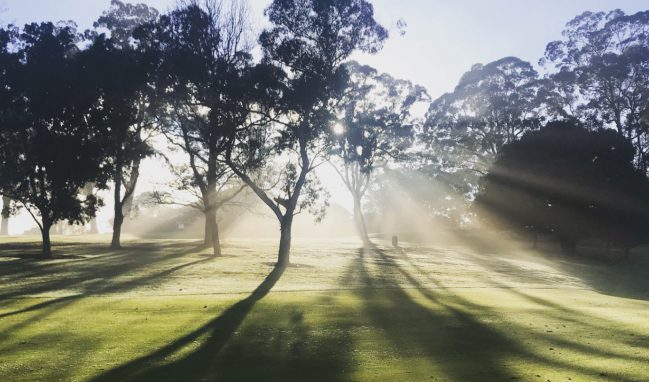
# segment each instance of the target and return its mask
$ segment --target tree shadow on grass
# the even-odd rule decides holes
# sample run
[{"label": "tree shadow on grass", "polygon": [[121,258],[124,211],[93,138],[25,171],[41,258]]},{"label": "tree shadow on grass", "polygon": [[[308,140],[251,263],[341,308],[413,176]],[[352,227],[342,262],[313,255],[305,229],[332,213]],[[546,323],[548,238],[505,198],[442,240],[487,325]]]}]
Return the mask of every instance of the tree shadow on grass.
[{"label": "tree shadow on grass", "polygon": [[[268,294],[284,272],[284,268],[276,266],[266,278],[249,296],[226,309],[219,316],[152,352],[91,379],[92,382],[117,381],[210,381],[214,380],[259,381],[316,381],[331,382],[347,380],[352,368],[350,353],[352,340],[349,333],[356,323],[339,308],[336,314],[344,317],[328,317],[324,320],[336,322],[333,331],[320,324],[312,329],[308,319],[311,309],[300,302],[289,302],[269,303],[251,313],[258,302]],[[315,302],[331,303],[329,295]]]},{"label": "tree shadow on grass", "polygon": [[[436,308],[430,309],[414,299],[400,284],[399,266],[392,258],[376,247],[366,250],[366,256],[355,260],[353,267],[360,277],[363,287],[358,291],[365,305],[364,309],[371,322],[380,328],[399,353],[401,358],[417,357],[423,355],[430,363],[429,375],[441,370],[443,375],[417,376],[421,378],[446,377],[456,381],[483,380],[504,381],[516,377],[504,367],[501,360],[505,356],[524,352],[519,344],[477,320],[469,314],[450,306],[453,297],[447,294],[443,295],[416,284],[415,286]],[[370,257],[376,257],[381,263],[372,271],[369,267]],[[406,277],[406,281],[412,282],[414,278]]]},{"label": "tree shadow on grass", "polygon": [[[461,242],[464,247],[469,250],[474,258],[480,257],[483,264],[489,263],[492,258],[497,263],[502,255],[514,256],[519,255],[521,251],[527,252],[525,256],[534,256],[536,261],[548,262],[558,270],[566,274],[577,278],[596,291],[607,295],[649,301],[649,277],[646,276],[649,271],[649,258],[646,248],[638,248],[634,250],[634,255],[628,262],[621,259],[604,258],[600,256],[591,256],[589,251],[593,251],[593,248],[582,246],[579,253],[573,254],[563,254],[558,249],[546,248],[531,249],[523,247],[521,243],[512,243],[496,245],[494,243],[503,243],[506,239],[493,238],[489,240],[479,236],[465,236]],[[492,263],[491,270],[495,269]]]},{"label": "tree shadow on grass", "polygon": [[[454,381],[513,380],[526,378],[506,369],[507,360],[524,359],[531,364],[544,365],[552,370],[561,370],[598,379],[605,375],[618,381],[629,381],[634,380],[619,370],[613,372],[595,367],[588,368],[523,346],[518,337],[535,337],[539,343],[550,343],[557,347],[580,353],[582,357],[614,358],[638,363],[647,362],[645,357],[621,353],[614,349],[603,349],[572,339],[553,335],[533,333],[522,323],[515,321],[507,322],[507,334],[477,318],[500,314],[489,307],[465,300],[439,284],[433,289],[427,288],[409,271],[382,250],[374,248],[372,253],[383,262],[391,262],[392,267],[381,266],[373,272],[368,268],[369,262],[360,258],[354,266],[364,281],[365,287],[361,290],[368,314],[376,324],[383,329],[393,344],[400,349],[425,355],[433,363],[437,364],[444,375]],[[549,319],[573,319],[582,326],[595,319],[577,311],[496,283],[495,286],[513,294],[550,309],[538,313]],[[432,305],[432,309],[413,298],[402,285],[410,285]],[[610,333],[619,329],[604,328],[591,322],[592,329]],[[402,252],[399,257],[410,264],[415,270],[425,274]],[[391,311],[399,313],[399,321],[390,316]]]},{"label": "tree shadow on grass", "polygon": [[[183,381],[190,380],[203,380],[209,372],[215,358],[237,329],[255,304],[269,293],[284,272],[284,267],[275,267],[262,283],[246,298],[234,304],[220,315],[197,329],[177,339],[154,352],[123,365],[93,379],[93,381],[123,381],[127,380],[148,381],[173,380]],[[202,338],[204,336],[208,336],[198,349],[170,363],[161,365],[167,357],[172,356],[187,346]]]},{"label": "tree shadow on grass", "polygon": [[[90,257],[81,263],[75,262],[72,267],[66,262],[51,270],[43,269],[40,263],[28,263],[22,265],[28,267],[26,277],[44,278],[44,281],[29,284],[21,288],[17,288],[0,293],[0,302],[6,303],[17,298],[40,293],[54,293],[72,288],[81,290],[77,293],[48,299],[25,307],[0,314],[0,319],[27,313],[32,313],[28,318],[18,320],[12,325],[4,328],[0,335],[0,340],[4,339],[17,330],[31,325],[89,296],[116,293],[131,290],[143,285],[162,280],[182,269],[210,261],[213,258],[204,258],[187,262],[161,270],[161,263],[178,259],[196,251],[198,247],[192,243],[177,244],[151,245],[137,246],[133,249],[116,253],[110,252],[88,252]],[[122,280],[118,278],[143,269],[145,273]],[[150,254],[162,249],[172,252],[159,256]],[[69,268],[73,269],[72,273],[62,273]],[[75,249],[88,251],[87,246]]]}]

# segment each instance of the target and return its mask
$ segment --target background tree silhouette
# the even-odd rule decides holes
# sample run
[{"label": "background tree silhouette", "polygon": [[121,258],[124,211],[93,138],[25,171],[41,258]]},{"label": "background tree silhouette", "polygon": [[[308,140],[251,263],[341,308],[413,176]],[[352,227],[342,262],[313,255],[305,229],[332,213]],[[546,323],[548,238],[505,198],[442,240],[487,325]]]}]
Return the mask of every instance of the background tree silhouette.
[{"label": "background tree silhouette", "polygon": [[633,166],[634,149],[630,141],[611,130],[588,131],[577,122],[550,122],[539,131],[526,133],[521,139],[505,146],[487,175],[482,179],[480,191],[475,204],[500,225],[535,234],[544,233],[556,235],[565,251],[574,252],[577,240],[585,238],[599,238],[604,242],[620,246],[626,250],[649,239],[649,204],[646,197],[649,193],[649,181],[644,173]]},{"label": "background tree silhouette", "polygon": [[608,12],[585,12],[570,21],[563,32],[564,39],[548,43],[542,63],[554,69],[550,79],[553,110],[558,115],[568,115],[578,118],[591,128],[596,129],[603,126],[613,128],[620,134],[631,140],[636,150],[635,164],[644,171],[648,171],[649,161],[649,128],[646,117],[649,111],[649,41],[646,37],[649,11],[639,12],[633,15],[625,15],[620,9]]},{"label": "background tree silhouette", "polygon": [[408,150],[414,142],[414,134],[421,122],[413,116],[413,108],[428,100],[428,96],[425,89],[408,81],[396,79],[387,74],[380,73],[375,69],[353,61],[344,65],[349,74],[348,84],[338,106],[339,121],[331,126],[330,133],[332,143],[333,165],[351,194],[354,202],[354,219],[361,239],[366,243],[370,242],[362,207],[363,199],[373,182],[376,171],[394,162],[408,159]]}]

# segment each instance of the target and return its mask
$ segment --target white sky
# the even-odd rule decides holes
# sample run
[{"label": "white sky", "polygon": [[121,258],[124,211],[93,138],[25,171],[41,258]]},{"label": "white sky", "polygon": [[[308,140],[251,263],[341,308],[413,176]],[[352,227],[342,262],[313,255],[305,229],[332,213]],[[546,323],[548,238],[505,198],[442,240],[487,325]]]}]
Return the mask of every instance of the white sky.
[{"label": "white sky", "polygon": [[[598,11],[619,8],[628,13],[649,9],[649,0],[418,0],[372,0],[378,20],[394,32],[382,51],[375,56],[357,55],[356,59],[400,78],[404,78],[425,86],[433,98],[452,90],[463,73],[476,63],[485,63],[507,56],[516,56],[535,64],[542,55],[547,43],[558,38],[565,23],[585,10]],[[34,21],[74,20],[82,28],[90,27],[92,23],[110,4],[110,0],[0,0],[0,22],[22,24]],[[333,202],[349,207],[349,197],[333,171],[329,170],[321,174],[323,181],[329,184]],[[151,183],[163,176],[162,165],[149,160],[145,167],[140,191],[151,187]],[[249,0],[256,26],[261,28],[264,24],[263,10],[270,0]],[[19,216],[11,226],[12,233],[19,233],[32,224],[27,216]],[[166,10],[174,4],[176,0],[139,0],[162,11]],[[108,229],[108,220],[111,215],[110,199],[107,193],[106,204],[100,216],[100,223],[104,229]],[[394,28],[399,19],[405,20],[407,24],[405,36],[400,36]]]}]

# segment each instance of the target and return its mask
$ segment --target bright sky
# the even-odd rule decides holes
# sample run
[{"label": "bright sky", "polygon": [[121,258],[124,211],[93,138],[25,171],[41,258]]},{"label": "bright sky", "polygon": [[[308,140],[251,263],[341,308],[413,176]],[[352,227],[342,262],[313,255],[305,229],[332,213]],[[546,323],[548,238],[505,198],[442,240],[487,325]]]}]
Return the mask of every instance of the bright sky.
[{"label": "bright sky", "polygon": [[[404,78],[425,86],[433,98],[452,90],[463,73],[476,63],[485,63],[507,56],[517,56],[535,64],[542,55],[547,43],[558,38],[565,23],[585,10],[598,11],[619,8],[628,13],[649,9],[649,0],[488,0],[372,0],[378,20],[394,32],[382,51],[374,56],[360,55],[355,58],[363,63],[371,65],[396,77]],[[74,20],[82,28],[90,27],[92,23],[110,4],[110,0],[0,0],[0,22],[22,24],[33,21],[56,20]],[[323,171],[321,175],[330,186],[333,201],[349,208],[350,200],[343,185],[336,179],[335,172]],[[150,188],[153,180],[160,177],[161,163],[149,162],[146,166],[141,189]],[[270,0],[249,0],[256,26],[260,28],[264,25],[263,10]],[[172,7],[176,0],[139,0],[162,11]],[[20,216],[12,228],[13,233],[21,233],[30,222],[26,216]],[[110,216],[110,200],[106,200],[107,204],[99,217],[103,229],[107,229]],[[407,23],[406,34],[402,36],[395,30],[396,24],[401,18]]]}]

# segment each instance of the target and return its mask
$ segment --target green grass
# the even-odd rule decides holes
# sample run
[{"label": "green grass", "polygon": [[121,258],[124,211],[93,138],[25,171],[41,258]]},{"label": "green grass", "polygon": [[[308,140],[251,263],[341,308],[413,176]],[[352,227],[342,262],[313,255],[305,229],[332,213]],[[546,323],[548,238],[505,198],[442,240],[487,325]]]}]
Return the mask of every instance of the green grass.
[{"label": "green grass", "polygon": [[478,244],[438,246],[406,246],[393,250],[380,241],[378,250],[366,251],[361,258],[356,240],[295,240],[291,267],[282,272],[273,271],[275,240],[226,240],[223,258],[212,258],[193,241],[129,241],[123,251],[108,250],[105,237],[73,238],[55,237],[55,260],[37,261],[29,256],[38,253],[36,238],[0,239],[0,381],[206,381],[649,381],[649,263],[639,253],[627,264],[543,256],[513,245],[495,247]]}]

